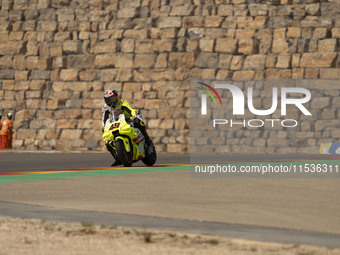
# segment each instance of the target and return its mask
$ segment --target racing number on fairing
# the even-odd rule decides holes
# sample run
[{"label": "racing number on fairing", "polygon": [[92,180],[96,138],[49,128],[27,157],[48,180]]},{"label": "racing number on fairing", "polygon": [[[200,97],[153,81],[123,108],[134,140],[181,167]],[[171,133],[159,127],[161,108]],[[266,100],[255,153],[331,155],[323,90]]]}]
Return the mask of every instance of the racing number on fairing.
[{"label": "racing number on fairing", "polygon": [[111,131],[111,130],[119,128],[120,124],[119,122],[117,123],[113,123],[110,128],[109,130]]}]

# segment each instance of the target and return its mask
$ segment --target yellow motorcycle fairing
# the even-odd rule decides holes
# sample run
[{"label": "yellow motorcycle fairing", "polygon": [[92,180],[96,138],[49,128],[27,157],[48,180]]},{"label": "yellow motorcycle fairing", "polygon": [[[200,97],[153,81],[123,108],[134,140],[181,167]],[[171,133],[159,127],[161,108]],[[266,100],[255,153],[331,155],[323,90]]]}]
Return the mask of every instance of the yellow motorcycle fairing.
[{"label": "yellow motorcycle fairing", "polygon": [[[126,151],[129,152],[133,149],[133,160],[136,161],[141,158],[145,158],[144,140],[140,141],[140,137],[141,133],[138,129],[132,127],[125,121],[125,117],[121,116],[118,120],[110,124],[106,125],[102,136],[104,142],[109,142],[114,150],[116,150],[115,146],[115,142],[119,139],[123,141],[124,145]],[[131,140],[132,148],[131,148],[129,139]],[[138,142],[138,144],[135,143]]]}]

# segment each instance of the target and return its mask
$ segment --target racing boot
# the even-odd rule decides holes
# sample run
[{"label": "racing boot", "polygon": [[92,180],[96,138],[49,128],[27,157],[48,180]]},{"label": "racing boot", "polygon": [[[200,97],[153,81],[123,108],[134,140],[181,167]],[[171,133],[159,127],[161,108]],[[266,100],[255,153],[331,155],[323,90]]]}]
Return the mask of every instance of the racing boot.
[{"label": "racing boot", "polygon": [[146,146],[149,147],[153,146],[152,145],[152,142],[150,137],[149,137],[147,133],[145,136],[144,134],[145,138]]},{"label": "racing boot", "polygon": [[137,127],[141,132],[145,138],[146,147],[148,148],[153,145],[152,144],[152,143],[151,139],[148,134],[146,130],[145,123],[141,120],[137,118],[137,119],[134,120],[134,124],[136,128]]},{"label": "racing boot", "polygon": [[150,148],[152,145],[152,141],[147,132],[146,131],[145,125],[144,128],[142,128],[140,129],[142,133],[145,138],[145,143],[147,148]]},{"label": "racing boot", "polygon": [[145,127],[144,130],[143,134],[145,138],[145,148],[146,154],[151,154],[153,150],[154,150],[152,141],[148,134],[146,132]]}]

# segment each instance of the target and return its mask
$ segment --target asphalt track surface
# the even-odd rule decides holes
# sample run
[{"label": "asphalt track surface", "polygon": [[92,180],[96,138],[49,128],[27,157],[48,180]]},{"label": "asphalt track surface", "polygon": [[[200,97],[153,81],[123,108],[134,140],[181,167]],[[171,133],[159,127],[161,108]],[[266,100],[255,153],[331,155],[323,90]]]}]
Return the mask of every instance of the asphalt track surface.
[{"label": "asphalt track surface", "polygon": [[[188,154],[159,154],[156,171],[152,172],[152,168],[118,169],[108,167],[112,161],[109,153],[40,153],[0,152],[0,215],[14,217],[76,222],[88,222],[105,225],[138,227],[195,233],[263,241],[297,244],[307,244],[331,247],[340,247],[340,220],[339,215],[340,179],[319,179],[315,178],[297,179],[269,179],[253,178],[225,179],[196,179],[191,177],[187,167],[190,159]],[[238,162],[261,161],[319,159],[339,159],[339,155],[232,155],[229,160]],[[13,182],[2,182],[8,173],[17,174]],[[43,179],[42,176],[52,176],[52,179]],[[141,162],[133,166],[142,166]],[[112,175],[113,171],[118,175]],[[28,178],[35,175],[33,179]]]}]

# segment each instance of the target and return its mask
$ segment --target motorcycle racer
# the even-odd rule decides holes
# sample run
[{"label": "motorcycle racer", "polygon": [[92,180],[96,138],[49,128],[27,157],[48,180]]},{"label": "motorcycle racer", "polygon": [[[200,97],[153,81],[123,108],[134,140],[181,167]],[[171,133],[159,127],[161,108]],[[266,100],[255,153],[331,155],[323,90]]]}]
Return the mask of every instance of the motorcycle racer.
[{"label": "motorcycle racer", "polygon": [[[138,112],[130,106],[127,101],[120,98],[117,91],[112,89],[105,91],[104,96],[105,104],[102,109],[103,114],[102,121],[102,133],[104,129],[106,122],[108,119],[112,120],[116,120],[120,114],[124,114],[126,119],[132,121],[134,126],[139,129],[145,138],[146,145],[150,147],[151,139],[147,133],[145,123],[140,118],[136,116]],[[111,165],[114,166],[122,164],[118,159]]]}]

